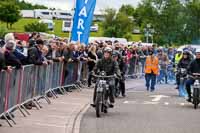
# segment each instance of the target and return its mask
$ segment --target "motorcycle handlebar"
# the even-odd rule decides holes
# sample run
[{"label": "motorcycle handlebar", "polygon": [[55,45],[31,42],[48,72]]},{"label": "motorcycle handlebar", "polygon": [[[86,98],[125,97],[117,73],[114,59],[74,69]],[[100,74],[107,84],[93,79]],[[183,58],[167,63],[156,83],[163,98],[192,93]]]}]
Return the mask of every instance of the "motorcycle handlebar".
[{"label": "motorcycle handlebar", "polygon": [[115,75],[105,76],[97,75],[93,74],[92,76],[96,77],[97,78],[115,78]]},{"label": "motorcycle handlebar", "polygon": [[196,78],[199,78],[200,80],[200,74],[193,73],[191,76],[191,74],[187,76],[194,79]]}]

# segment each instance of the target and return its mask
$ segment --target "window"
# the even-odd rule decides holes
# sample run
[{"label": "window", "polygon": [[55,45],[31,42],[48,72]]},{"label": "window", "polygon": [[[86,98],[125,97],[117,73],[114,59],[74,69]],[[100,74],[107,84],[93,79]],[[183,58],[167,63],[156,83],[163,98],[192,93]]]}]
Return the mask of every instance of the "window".
[{"label": "window", "polygon": [[43,15],[49,15],[51,13],[47,12],[42,12]]},{"label": "window", "polygon": [[69,13],[60,13],[60,15],[69,16],[73,16]]},{"label": "window", "polygon": [[65,27],[71,27],[71,22],[65,22]]}]

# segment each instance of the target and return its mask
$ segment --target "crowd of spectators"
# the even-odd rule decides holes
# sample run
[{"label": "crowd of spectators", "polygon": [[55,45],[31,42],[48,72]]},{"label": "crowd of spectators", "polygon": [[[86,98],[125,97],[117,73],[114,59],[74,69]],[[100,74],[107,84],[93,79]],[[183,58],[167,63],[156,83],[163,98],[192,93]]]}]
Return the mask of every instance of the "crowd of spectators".
[{"label": "crowd of spectators", "polygon": [[[67,39],[54,38],[48,39],[43,39],[39,33],[32,33],[30,36],[28,41],[23,41],[19,40],[13,33],[9,33],[5,35],[3,43],[1,41],[0,56],[0,70],[4,70],[11,71],[12,67],[16,67],[16,69],[21,69],[23,65],[27,65],[31,64],[38,65],[47,65],[53,62],[64,62],[64,68],[65,78],[68,73],[66,65],[71,62],[87,62],[89,72],[92,71],[98,59],[101,59],[103,56],[103,49],[108,46],[108,47],[112,47],[113,51],[118,51],[123,59],[125,65],[124,69],[124,73],[131,76],[133,78],[137,78],[136,73],[140,73],[143,77],[146,58],[149,54],[149,50],[153,50],[155,55],[159,58],[160,74],[158,77],[158,82],[162,82],[164,76],[165,78],[165,83],[167,83],[167,72],[168,66],[174,62],[176,51],[174,48],[168,48],[156,47],[156,45],[150,46],[145,46],[140,42],[134,43],[130,45],[121,43],[117,41],[111,42],[113,41],[95,41],[86,45],[78,43],[69,43]],[[91,76],[88,76],[88,86],[91,86]]]}]

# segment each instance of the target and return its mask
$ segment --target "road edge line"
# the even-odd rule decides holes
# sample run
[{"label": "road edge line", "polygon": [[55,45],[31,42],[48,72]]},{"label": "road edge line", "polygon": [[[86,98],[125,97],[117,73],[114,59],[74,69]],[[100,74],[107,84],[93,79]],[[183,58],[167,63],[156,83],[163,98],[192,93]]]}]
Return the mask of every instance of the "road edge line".
[{"label": "road edge line", "polygon": [[80,131],[80,127],[81,121],[83,116],[89,108],[90,106],[90,105],[88,102],[87,105],[86,103],[82,109],[81,107],[81,109],[74,118],[73,124],[72,128],[71,133],[79,133]]}]

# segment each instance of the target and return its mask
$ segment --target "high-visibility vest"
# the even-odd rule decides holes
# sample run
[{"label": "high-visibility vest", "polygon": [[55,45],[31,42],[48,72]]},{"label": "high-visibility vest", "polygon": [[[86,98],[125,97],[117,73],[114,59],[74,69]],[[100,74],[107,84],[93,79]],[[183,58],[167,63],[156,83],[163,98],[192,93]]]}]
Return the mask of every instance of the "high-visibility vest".
[{"label": "high-visibility vest", "polygon": [[183,56],[183,54],[179,55],[180,54],[176,54],[175,57],[175,64],[177,65],[182,58]]},{"label": "high-visibility vest", "polygon": [[159,61],[157,57],[155,56],[150,57],[152,56],[148,56],[146,59],[145,69],[145,73],[148,74],[152,73],[152,72],[157,75],[158,75],[159,71]]}]

